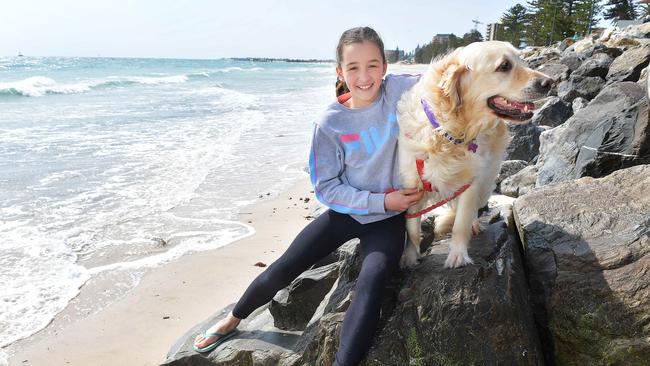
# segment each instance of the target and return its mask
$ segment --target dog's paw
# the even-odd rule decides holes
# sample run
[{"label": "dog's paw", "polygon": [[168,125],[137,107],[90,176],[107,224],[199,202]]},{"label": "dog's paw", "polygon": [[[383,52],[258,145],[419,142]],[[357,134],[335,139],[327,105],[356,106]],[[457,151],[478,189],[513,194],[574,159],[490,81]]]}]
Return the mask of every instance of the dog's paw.
[{"label": "dog's paw", "polygon": [[419,259],[422,257],[418,250],[416,250],[414,246],[410,244],[408,244],[404,251],[404,252],[400,260],[400,268],[412,268],[419,264]]},{"label": "dog's paw", "polygon": [[444,267],[447,268],[455,268],[463,266],[469,264],[473,264],[472,260],[469,256],[466,250],[451,250],[445,262]]},{"label": "dog's paw", "polygon": [[472,231],[473,235],[477,235],[481,233],[481,229],[480,222],[478,219],[475,219],[472,224]]}]

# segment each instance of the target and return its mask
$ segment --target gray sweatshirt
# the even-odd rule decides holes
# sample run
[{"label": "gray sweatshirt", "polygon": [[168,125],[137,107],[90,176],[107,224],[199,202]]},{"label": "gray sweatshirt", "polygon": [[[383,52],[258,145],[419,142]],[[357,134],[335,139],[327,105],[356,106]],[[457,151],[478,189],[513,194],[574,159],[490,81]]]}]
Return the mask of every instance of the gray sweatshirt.
[{"label": "gray sweatshirt", "polygon": [[400,213],[395,211],[386,211],[384,205],[385,192],[401,188],[397,163],[397,145],[398,127],[396,117],[396,105],[402,94],[418,81],[419,75],[393,75],[389,74],[383,80],[379,97],[369,106],[357,109],[349,109],[337,101],[333,103],[318,117],[314,127],[309,163],[311,181],[317,199],[326,206],[340,213],[350,214],[354,219],[363,224],[382,220]]}]

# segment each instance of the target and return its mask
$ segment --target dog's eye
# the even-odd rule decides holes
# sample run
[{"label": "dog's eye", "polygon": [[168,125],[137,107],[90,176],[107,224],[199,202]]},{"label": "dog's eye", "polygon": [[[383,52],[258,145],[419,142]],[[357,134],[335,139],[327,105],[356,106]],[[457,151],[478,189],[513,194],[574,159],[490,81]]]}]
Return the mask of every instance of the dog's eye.
[{"label": "dog's eye", "polygon": [[503,72],[511,71],[512,65],[508,60],[504,60],[499,66],[496,71]]}]

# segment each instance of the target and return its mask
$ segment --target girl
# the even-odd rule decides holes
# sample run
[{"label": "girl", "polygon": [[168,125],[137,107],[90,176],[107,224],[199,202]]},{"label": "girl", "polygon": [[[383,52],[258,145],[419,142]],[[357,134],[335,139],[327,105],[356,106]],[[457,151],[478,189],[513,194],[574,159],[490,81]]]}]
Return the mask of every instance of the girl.
[{"label": "girl", "polygon": [[270,301],[276,293],[319,260],[352,238],[360,238],[362,263],[353,298],[343,320],[335,365],[358,365],[370,346],[379,317],[382,290],[396,268],[402,253],[405,240],[405,220],[403,212],[422,197],[423,192],[414,189],[394,190],[400,184],[396,164],[396,149],[398,129],[395,116],[396,104],[402,93],[417,82],[417,77],[389,75],[383,80],[387,67],[382,39],[370,27],[358,27],[344,31],[337,47],[337,66],[338,84],[345,83],[349,92],[339,96],[317,120],[314,129],[310,159],[310,176],[316,198],[330,208],[301,231],[283,255],[254,280],[229,315],[195,339],[195,349],[200,352],[209,351],[234,334],[236,326],[256,309]]}]

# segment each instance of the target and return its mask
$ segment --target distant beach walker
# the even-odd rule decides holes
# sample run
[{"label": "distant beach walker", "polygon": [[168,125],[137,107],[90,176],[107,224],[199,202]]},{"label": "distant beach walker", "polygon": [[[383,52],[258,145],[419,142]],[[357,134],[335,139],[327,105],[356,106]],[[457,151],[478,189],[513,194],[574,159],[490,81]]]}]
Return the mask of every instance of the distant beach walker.
[{"label": "distant beach walker", "polygon": [[[235,220],[239,209],[259,200],[260,193],[276,194],[304,177],[309,145],[311,119],[330,98],[334,76],[328,64],[221,60],[126,59],[114,58],[38,58],[26,57],[0,57],[0,180],[0,283],[0,348],[43,329],[88,284],[112,284],[84,313],[96,312],[135,286],[147,268],[155,267],[190,252],[213,249],[254,233],[249,224]],[[292,98],[295,90],[300,90],[302,98]],[[257,154],[264,145],[264,157]],[[247,164],[254,169],[239,169]]]}]

